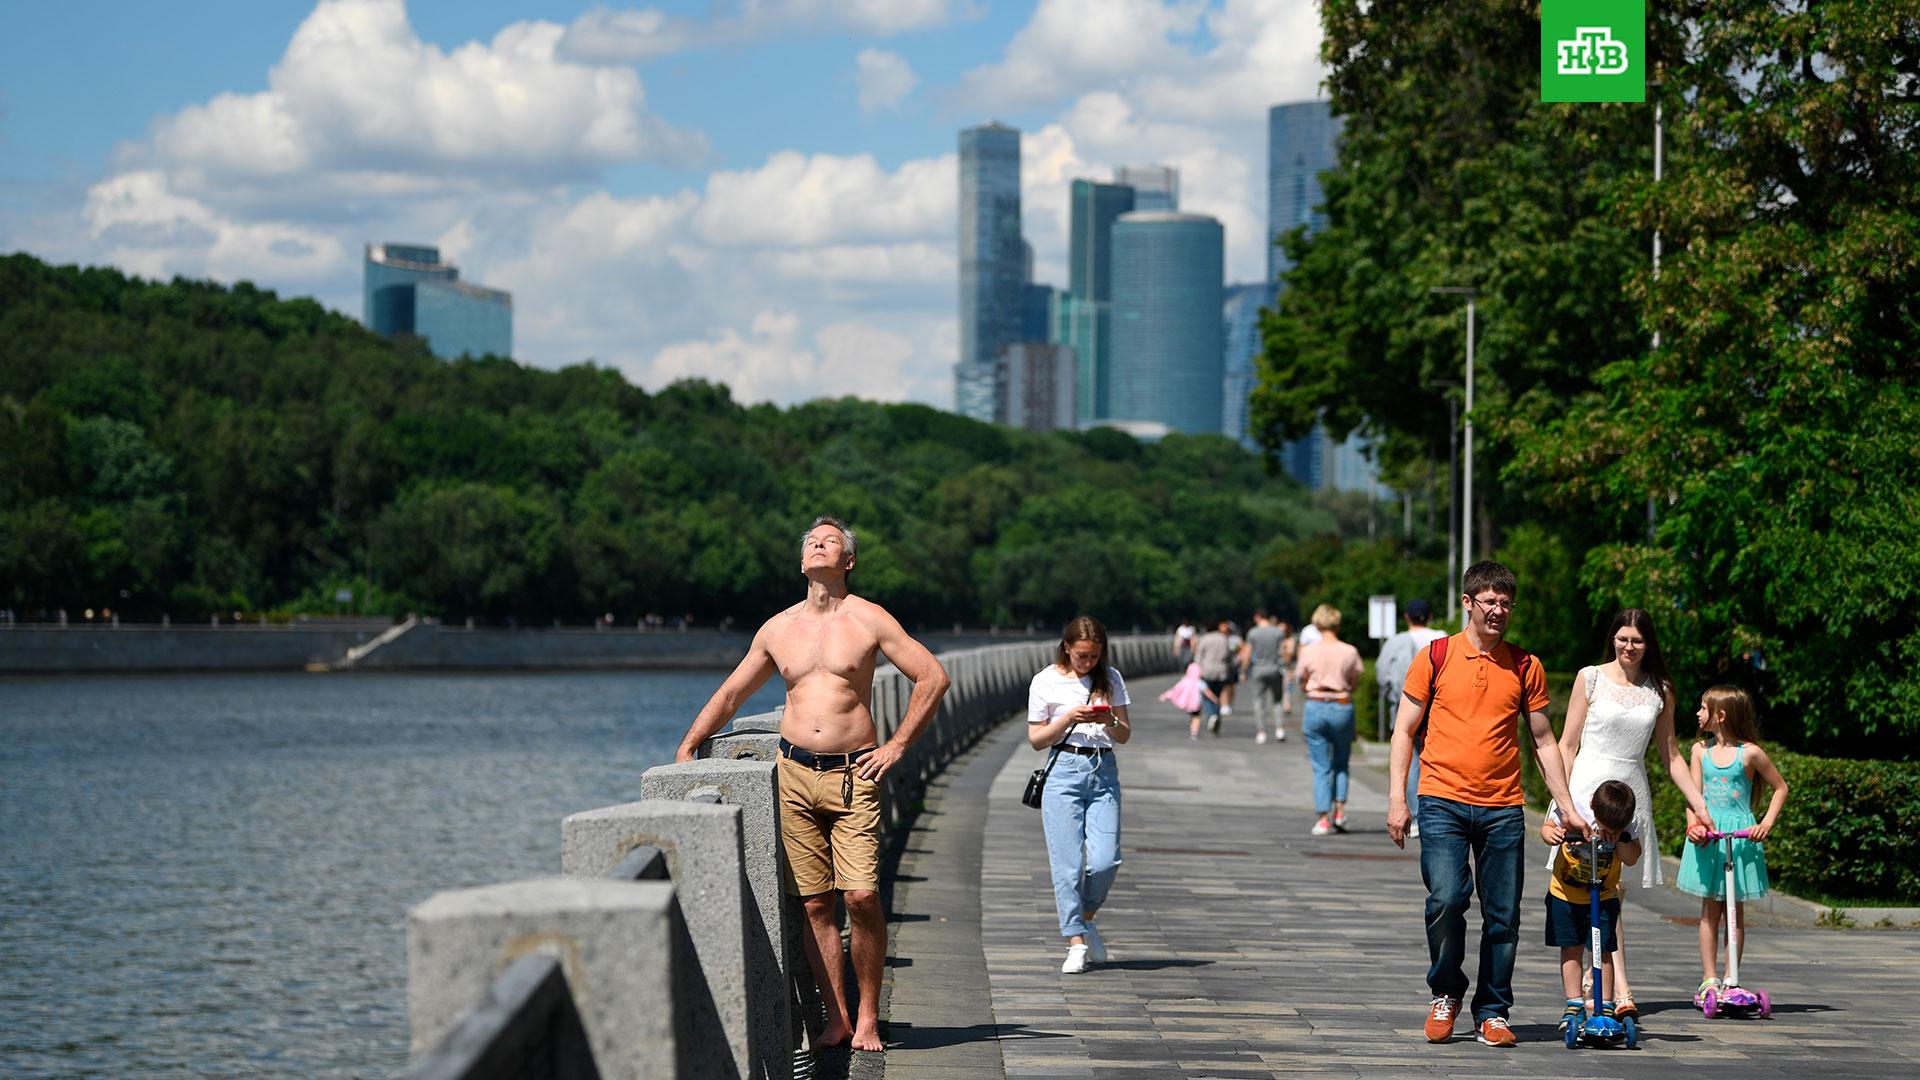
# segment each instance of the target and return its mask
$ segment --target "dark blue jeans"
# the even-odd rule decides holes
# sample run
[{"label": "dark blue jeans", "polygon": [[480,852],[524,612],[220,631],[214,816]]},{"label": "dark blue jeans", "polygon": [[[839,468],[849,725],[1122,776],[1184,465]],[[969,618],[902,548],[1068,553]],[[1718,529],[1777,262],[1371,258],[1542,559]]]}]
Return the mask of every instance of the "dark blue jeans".
[{"label": "dark blue jeans", "polygon": [[1433,796],[1420,796],[1418,812],[1422,875],[1428,891],[1425,913],[1431,965],[1427,977],[1432,994],[1464,999],[1468,983],[1464,970],[1466,916],[1477,882],[1482,918],[1477,987],[1471,1005],[1475,1026],[1492,1016],[1507,1017],[1513,1002],[1512,982],[1519,931],[1526,826],[1522,807],[1482,807]]}]

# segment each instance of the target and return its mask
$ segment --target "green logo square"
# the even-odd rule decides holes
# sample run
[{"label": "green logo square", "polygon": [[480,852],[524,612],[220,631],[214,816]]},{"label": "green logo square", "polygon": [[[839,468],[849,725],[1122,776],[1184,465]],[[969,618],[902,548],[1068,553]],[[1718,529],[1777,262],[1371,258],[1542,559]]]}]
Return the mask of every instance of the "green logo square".
[{"label": "green logo square", "polygon": [[1647,82],[1645,39],[1645,0],[1541,0],[1541,102],[1644,102]]}]

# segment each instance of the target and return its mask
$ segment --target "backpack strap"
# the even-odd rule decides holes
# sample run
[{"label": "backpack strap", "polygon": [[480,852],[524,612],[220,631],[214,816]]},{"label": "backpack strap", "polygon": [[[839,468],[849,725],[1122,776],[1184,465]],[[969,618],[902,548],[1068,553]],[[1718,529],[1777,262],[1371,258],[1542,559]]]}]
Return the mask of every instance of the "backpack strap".
[{"label": "backpack strap", "polygon": [[1416,756],[1420,753],[1424,746],[1424,738],[1433,703],[1439,671],[1444,664],[1448,653],[1449,637],[1443,636],[1432,641],[1428,647],[1430,663],[1430,676],[1427,696],[1423,704],[1420,720],[1414,731],[1414,739]]}]

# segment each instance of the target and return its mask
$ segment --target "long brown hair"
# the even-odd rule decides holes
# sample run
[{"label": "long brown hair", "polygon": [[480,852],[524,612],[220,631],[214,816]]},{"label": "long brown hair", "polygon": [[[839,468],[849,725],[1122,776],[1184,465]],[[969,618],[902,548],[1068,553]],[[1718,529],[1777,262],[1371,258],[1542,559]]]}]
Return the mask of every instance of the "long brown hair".
[{"label": "long brown hair", "polygon": [[1091,682],[1089,701],[1098,698],[1111,704],[1111,681],[1109,675],[1109,649],[1107,633],[1100,621],[1090,616],[1079,616],[1067,623],[1062,633],[1062,638],[1057,648],[1056,665],[1070,672],[1073,668],[1068,653],[1071,645],[1084,641],[1093,641],[1098,644],[1100,652],[1098,661],[1089,675]]},{"label": "long brown hair", "polygon": [[1709,715],[1720,714],[1724,718],[1717,737],[1728,744],[1745,743],[1758,743],[1757,724],[1751,698],[1745,690],[1735,686],[1722,684],[1709,688],[1701,697]]},{"label": "long brown hair", "polygon": [[1654,677],[1657,689],[1666,697],[1673,697],[1672,684],[1659,646],[1652,616],[1643,609],[1629,607],[1621,610],[1614,617],[1606,636],[1604,663],[1616,661],[1617,651],[1614,640],[1619,628],[1630,626],[1642,634],[1645,644],[1645,651],[1641,665],[1643,670]]}]

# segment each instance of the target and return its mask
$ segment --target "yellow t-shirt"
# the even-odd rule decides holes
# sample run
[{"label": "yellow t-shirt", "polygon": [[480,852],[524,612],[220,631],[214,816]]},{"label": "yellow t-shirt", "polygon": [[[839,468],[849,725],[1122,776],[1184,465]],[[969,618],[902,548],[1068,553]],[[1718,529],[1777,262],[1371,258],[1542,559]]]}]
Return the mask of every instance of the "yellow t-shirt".
[{"label": "yellow t-shirt", "polygon": [[[1588,842],[1583,840],[1565,842],[1556,848],[1549,891],[1550,895],[1577,905],[1589,904],[1589,887],[1593,882]],[[1622,865],[1618,857],[1615,843],[1632,841],[1632,834],[1623,832],[1617,842],[1602,844],[1599,853],[1600,897],[1603,901],[1619,899],[1622,894],[1620,883]]]}]

